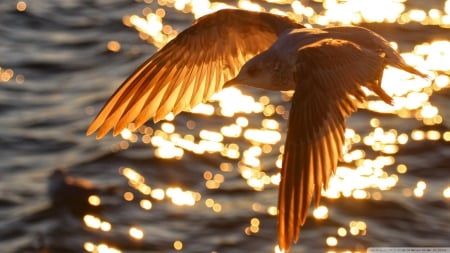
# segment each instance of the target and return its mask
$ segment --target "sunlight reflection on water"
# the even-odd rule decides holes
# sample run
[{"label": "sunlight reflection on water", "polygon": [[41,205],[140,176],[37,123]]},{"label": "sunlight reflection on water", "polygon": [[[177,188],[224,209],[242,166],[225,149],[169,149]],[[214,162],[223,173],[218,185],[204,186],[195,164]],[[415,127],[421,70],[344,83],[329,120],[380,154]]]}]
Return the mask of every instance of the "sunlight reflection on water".
[{"label": "sunlight reflection on water", "polygon": [[[228,88],[215,95],[209,103],[199,105],[191,110],[191,114],[231,118],[237,118],[215,129],[201,129],[195,120],[186,120],[185,125],[190,134],[185,134],[176,127],[173,115],[168,115],[162,124],[140,127],[135,133],[133,125],[121,132],[122,143],[113,151],[128,149],[130,143],[141,142],[154,148],[155,155],[161,159],[173,159],[182,160],[187,151],[196,154],[216,154],[233,160],[220,164],[219,170],[206,170],[203,175],[205,187],[212,190],[220,188],[226,180],[225,174],[236,170],[253,191],[262,191],[268,186],[279,185],[284,133],[283,122],[287,117],[288,109],[265,96],[257,97],[248,96],[237,88]],[[426,140],[450,142],[450,132],[437,129],[414,129],[409,132],[383,128],[383,119],[373,118],[368,123],[371,127],[366,134],[358,133],[349,127],[345,134],[346,140],[344,162],[330,179],[328,188],[321,195],[328,199],[345,198],[379,200],[383,198],[383,192],[398,186],[398,181],[408,170],[407,164],[399,164],[395,157],[404,144],[413,141],[417,142]],[[450,42],[439,40],[416,45],[413,50],[402,54],[408,63],[429,74],[430,80],[424,80],[392,68],[386,69],[383,78],[383,86],[388,94],[394,96],[395,106],[390,106],[373,97],[360,107],[387,114],[395,114],[404,118],[414,119],[426,126],[439,126],[445,121],[438,107],[429,100],[432,94],[450,86]],[[425,10],[404,8],[406,1],[377,0],[331,1],[315,1],[324,7],[319,10],[312,6],[305,6],[299,1],[266,1],[272,3],[283,4],[284,9],[268,8],[253,2],[242,0],[236,4],[239,8],[268,11],[289,16],[300,22],[319,25],[358,24],[364,22],[374,22],[450,26],[450,1],[446,1],[443,10],[435,9]],[[150,0],[148,8],[143,9],[141,13],[123,17],[123,25],[135,28],[141,38],[160,48],[177,35],[178,31],[165,21],[167,14],[165,8],[197,17],[231,5],[205,0],[159,0],[155,3]],[[222,211],[222,205],[214,199],[180,187],[156,188],[135,168],[120,168],[120,174],[127,179],[129,187],[138,193],[128,191],[123,194],[123,199],[128,202],[135,200],[136,194],[140,194],[138,204],[141,209],[151,211],[157,201],[169,200],[176,207],[192,207],[200,203],[217,213]],[[363,221],[352,221],[345,227],[338,227],[335,235],[328,236],[324,243],[331,248],[338,246],[340,238],[348,236],[363,236],[367,234],[367,224]],[[91,214],[83,216],[84,226],[107,233],[114,229],[114,225]],[[427,192],[427,182],[420,180],[413,187],[404,191],[406,197],[423,198]],[[88,252],[121,252],[120,250],[103,243],[84,242],[84,249]],[[23,75],[15,74],[13,70],[0,67],[0,83],[12,81],[23,83],[25,79]],[[257,234],[260,230],[260,220],[256,217],[251,219],[244,231],[246,235]],[[316,220],[325,220],[330,215],[326,206],[322,205],[314,209],[313,216]],[[128,232],[129,237],[139,241],[146,235],[141,228],[130,226]],[[112,40],[107,43],[108,51],[115,52],[122,50],[119,41]],[[450,185],[442,190],[442,198],[450,199]],[[269,206],[265,212],[274,217],[277,213],[276,206]],[[183,242],[174,239],[173,249],[183,250]],[[280,93],[280,101],[288,101],[293,93]],[[101,205],[102,201],[98,196],[92,196],[91,205]],[[248,143],[248,147],[237,145],[236,138],[242,138]],[[17,10],[26,12],[26,4],[19,0]],[[250,120],[249,115],[258,116]],[[151,6],[157,6],[154,11]],[[388,170],[393,167],[397,170]]]},{"label": "sunlight reflection on water", "polygon": [[[278,157],[272,166],[280,169],[283,149],[280,122],[272,117],[276,115],[287,117],[286,109],[276,109],[279,105],[271,104],[267,97],[254,98],[246,95],[236,88],[229,88],[215,95],[211,100],[217,104],[219,109],[210,104],[202,104],[193,109],[191,113],[227,117],[240,116],[233,124],[223,126],[219,129],[196,129],[194,120],[186,123],[188,129],[196,130],[197,134],[190,133],[184,136],[177,132],[170,116],[158,129],[146,127],[140,130],[142,141],[155,147],[155,155],[162,159],[183,159],[184,151],[200,154],[207,152],[238,160],[238,170],[242,177],[253,190],[261,191],[268,185],[279,185],[279,171],[266,171],[261,161],[265,154],[274,154]],[[321,194],[328,198],[350,197],[356,199],[382,199],[382,193],[396,186],[400,176],[407,172],[407,165],[395,163],[395,155],[408,141],[439,140],[449,141],[449,132],[442,133],[438,130],[403,132],[393,129],[383,129],[381,119],[373,118],[370,123],[373,129],[363,136],[351,129],[346,130],[346,153],[343,160],[351,166],[339,166],[335,174],[330,180],[328,189]],[[430,80],[424,80],[398,70],[390,68],[386,70],[383,79],[383,87],[395,100],[395,106],[390,106],[374,98],[361,107],[383,113],[396,114],[404,118],[414,118],[426,125],[438,125],[444,122],[438,108],[428,100],[434,92],[449,87],[448,71],[450,70],[450,41],[434,41],[417,45],[412,52],[402,54],[407,62],[430,75]],[[322,25],[345,24],[357,24],[363,22],[372,22],[436,24],[445,27],[450,25],[448,0],[444,11],[433,9],[428,11],[415,9],[405,10],[404,1],[323,1],[323,11],[317,13],[313,8],[302,5],[298,0],[290,3],[292,10],[284,12],[277,9],[270,9],[271,12],[282,13],[300,21]],[[178,33],[169,25],[164,23],[165,12],[159,7],[154,13],[149,9],[144,10],[147,14],[143,17],[136,15],[124,18],[124,24],[137,28],[143,38],[160,48]],[[130,172],[124,173],[125,169],[121,171],[130,181],[130,185],[144,194],[148,194],[159,200],[170,197],[174,205],[195,205],[201,198],[200,193],[194,193],[175,188],[160,191],[161,196],[157,197],[147,191],[143,191],[139,185],[144,183],[143,178]],[[207,1],[192,1],[171,0],[158,2],[158,6],[193,13],[197,17],[227,6],[221,3],[211,3]],[[364,236],[367,232],[367,224],[363,221],[354,221],[349,224],[348,228],[340,227],[336,235],[326,238],[326,246],[335,247],[338,243],[340,237],[351,236]],[[224,181],[224,176],[208,171],[204,174],[205,186],[209,189],[218,189]],[[259,129],[248,126],[249,120],[245,114],[262,114],[264,118]],[[328,219],[328,207],[321,205],[312,212],[315,219]],[[423,197],[426,189],[426,182],[420,181],[412,191],[413,196],[417,198]],[[241,8],[256,10],[265,10],[261,5],[241,0],[237,5]],[[250,221],[250,226],[245,229],[246,235],[258,233],[259,221],[255,218]],[[246,150],[233,143],[233,138],[245,138],[251,145]],[[362,144],[381,155],[368,156],[363,148],[350,149],[354,144]],[[215,203],[214,199],[208,198],[204,203],[218,213],[221,209],[220,204]],[[126,140],[130,140],[134,133],[125,129],[121,136]],[[276,206],[266,212],[272,215],[276,215]],[[443,197],[448,198],[448,188],[443,190]],[[397,166],[397,173],[385,169]],[[178,243],[174,242],[174,248],[183,247]],[[150,209],[149,203],[142,205]],[[374,11],[375,7],[384,11]],[[292,94],[283,94],[289,98]],[[135,137],[132,142],[138,141]]]}]

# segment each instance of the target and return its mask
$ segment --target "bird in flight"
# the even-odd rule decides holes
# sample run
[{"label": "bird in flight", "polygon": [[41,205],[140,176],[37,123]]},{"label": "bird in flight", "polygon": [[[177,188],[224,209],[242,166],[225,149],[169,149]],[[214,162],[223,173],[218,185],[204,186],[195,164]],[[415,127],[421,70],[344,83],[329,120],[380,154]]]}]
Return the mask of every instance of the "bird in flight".
[{"label": "bird in flight", "polygon": [[425,78],[424,74],[407,64],[383,37],[366,28],[345,26],[320,29],[306,28],[287,17],[267,13],[230,9],[226,9],[202,17],[147,60],[131,74],[109,99],[87,130],[88,136],[97,131],[97,139],[103,138],[111,129],[116,136],[132,122],[136,129],[152,118],[156,122],[164,118],[169,113],[177,114],[191,109],[225,87],[238,84],[273,90],[295,90],[290,111],[282,165],[278,205],[278,245],[281,250],[288,252],[292,242],[297,241],[313,198],[317,207],[322,187],[326,188],[331,174],[335,172],[344,142],[345,121],[357,108],[357,104],[366,101],[366,95],[361,87],[368,88],[390,105],[394,100],[380,87],[384,68],[389,65]]}]

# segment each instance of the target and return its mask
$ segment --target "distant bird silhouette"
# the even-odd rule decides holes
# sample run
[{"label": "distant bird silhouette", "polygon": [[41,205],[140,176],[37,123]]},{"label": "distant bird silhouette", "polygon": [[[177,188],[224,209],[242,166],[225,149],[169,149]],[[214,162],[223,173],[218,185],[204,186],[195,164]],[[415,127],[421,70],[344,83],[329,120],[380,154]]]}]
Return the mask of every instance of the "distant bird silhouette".
[{"label": "distant bird silhouette", "polygon": [[96,187],[93,183],[85,179],[81,178],[70,177],[65,169],[57,168],[52,173],[49,178],[48,187],[48,193],[53,207],[59,209],[63,208],[76,215],[83,215],[89,212],[96,212],[100,211],[100,207],[91,205],[88,200],[91,195],[98,195],[103,192],[100,188]]},{"label": "distant bird silhouette", "polygon": [[97,138],[101,138],[113,128],[116,136],[133,121],[137,128],[153,117],[155,122],[161,120],[170,112],[176,115],[195,106],[226,86],[241,84],[272,90],[295,90],[289,117],[288,129],[283,157],[279,195],[278,242],[280,249],[288,251],[292,242],[298,240],[301,227],[304,223],[314,194],[318,206],[322,187],[326,188],[330,175],[335,172],[338,160],[342,154],[346,118],[357,109],[357,104],[367,99],[361,87],[366,86],[388,104],[392,104],[392,99],[380,86],[385,65],[390,65],[422,77],[427,76],[407,64],[385,39],[370,30],[360,27],[336,27],[321,29],[306,28],[288,18],[268,13],[259,13],[240,10],[222,10],[201,18],[152,56],[133,73],[112,96],[88,128],[87,135],[97,131]]}]

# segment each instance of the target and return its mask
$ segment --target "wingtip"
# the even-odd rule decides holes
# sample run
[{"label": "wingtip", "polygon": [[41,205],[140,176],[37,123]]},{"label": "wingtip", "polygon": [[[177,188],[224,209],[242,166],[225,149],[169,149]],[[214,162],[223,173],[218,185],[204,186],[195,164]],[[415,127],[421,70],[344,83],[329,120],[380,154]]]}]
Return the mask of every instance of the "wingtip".
[{"label": "wingtip", "polygon": [[286,238],[282,237],[284,238],[279,238],[277,248],[277,253],[288,253],[290,250],[290,245],[291,243],[288,238]]},{"label": "wingtip", "polygon": [[94,132],[89,129],[87,129],[85,133],[87,137],[88,136],[89,136],[93,134],[93,133]]},{"label": "wingtip", "polygon": [[89,136],[93,134],[93,133],[99,128],[91,123],[86,131],[86,136]]},{"label": "wingtip", "polygon": [[113,130],[113,136],[117,136],[117,135],[121,134],[121,133],[125,128],[126,127],[118,128],[120,127],[115,127]]},{"label": "wingtip", "polygon": [[410,73],[418,76],[422,78],[427,80],[431,80],[431,76],[427,74],[426,74],[412,66],[409,65],[405,63],[399,66],[399,68],[404,70]]},{"label": "wingtip", "polygon": [[420,77],[428,81],[432,81],[434,77],[431,75],[420,72],[422,74],[418,76],[420,76]]},{"label": "wingtip", "polygon": [[[96,140],[100,140],[101,139],[106,135],[106,133],[100,132],[98,132],[95,136]],[[86,132],[86,136],[90,136],[95,133],[96,129],[94,130],[88,129]]]},{"label": "wingtip", "polygon": [[108,133],[110,129],[105,126],[104,124],[102,125],[97,124],[95,121],[91,123],[86,131],[86,136],[91,136],[96,132],[98,133],[94,136],[97,140],[101,139]]},{"label": "wingtip", "polygon": [[108,124],[104,124],[98,128],[96,137],[97,141],[99,139],[101,139],[108,134],[113,127],[112,125]]},{"label": "wingtip", "polygon": [[95,140],[100,140],[101,139],[105,136],[106,136],[107,133],[103,132],[98,132],[95,137],[97,139]]},{"label": "wingtip", "polygon": [[428,74],[426,74],[416,69],[416,71],[412,74],[414,74],[428,81],[431,81],[433,79],[432,76],[431,76]]}]

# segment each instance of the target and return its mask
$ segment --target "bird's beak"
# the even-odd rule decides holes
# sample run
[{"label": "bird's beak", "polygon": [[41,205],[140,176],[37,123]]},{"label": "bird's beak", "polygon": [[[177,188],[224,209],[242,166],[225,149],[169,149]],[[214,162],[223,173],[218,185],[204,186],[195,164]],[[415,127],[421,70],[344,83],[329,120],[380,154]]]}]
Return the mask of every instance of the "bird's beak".
[{"label": "bird's beak", "polygon": [[234,78],[224,83],[223,88],[227,88],[238,84],[241,82],[238,82],[237,78]]}]

